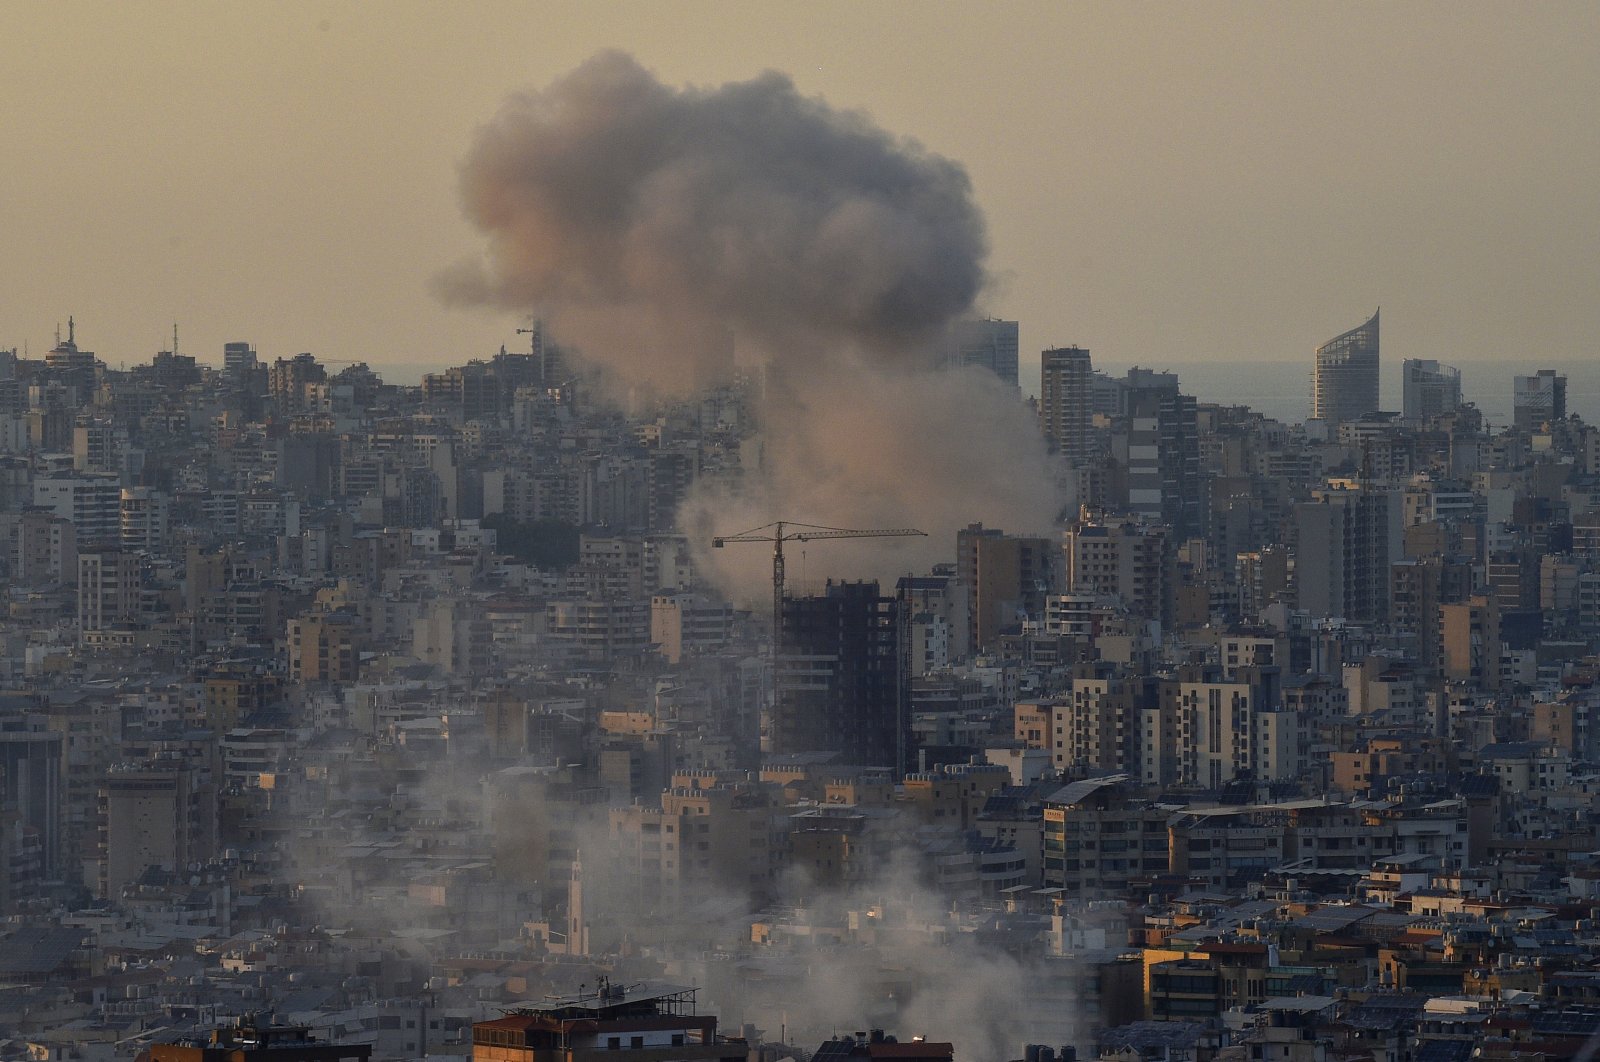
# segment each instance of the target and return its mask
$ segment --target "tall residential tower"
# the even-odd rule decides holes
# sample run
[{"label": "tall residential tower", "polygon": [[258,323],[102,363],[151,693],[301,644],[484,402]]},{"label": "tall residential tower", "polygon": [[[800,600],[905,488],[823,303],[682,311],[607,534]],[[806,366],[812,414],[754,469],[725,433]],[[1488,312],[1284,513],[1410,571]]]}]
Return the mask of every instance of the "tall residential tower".
[{"label": "tall residential tower", "polygon": [[903,775],[910,752],[910,683],[901,635],[900,601],[880,595],[877,582],[829,583],[823,595],[783,599],[783,645],[776,662],[776,701],[771,734],[771,751],[780,755],[826,751],[838,752],[856,765],[889,768]]},{"label": "tall residential tower", "polygon": [[1075,347],[1045,349],[1041,354],[1040,412],[1043,432],[1052,449],[1064,456],[1075,466],[1087,460],[1093,381],[1090,351]]}]

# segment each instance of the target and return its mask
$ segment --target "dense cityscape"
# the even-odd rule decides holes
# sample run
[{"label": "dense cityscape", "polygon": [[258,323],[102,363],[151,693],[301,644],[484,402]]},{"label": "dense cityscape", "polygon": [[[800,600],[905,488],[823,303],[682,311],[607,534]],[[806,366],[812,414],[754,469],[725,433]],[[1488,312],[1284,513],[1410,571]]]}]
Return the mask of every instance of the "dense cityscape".
[{"label": "dense cityscape", "polygon": [[[583,357],[534,324],[508,349],[395,386],[365,365],[227,344],[218,362],[171,350],[121,371],[87,349],[73,320],[43,359],[0,353],[0,513],[7,534],[0,836],[0,1057],[17,1060],[171,1058],[192,1030],[238,1022],[230,1037],[315,1036],[315,1057],[542,1059],[613,1023],[626,1058],[1050,1058],[1288,1061],[1575,1057],[1600,1016],[1596,707],[1600,702],[1600,431],[1567,412],[1561,373],[1508,374],[1516,422],[1488,429],[1449,365],[1405,360],[1402,411],[1378,411],[1379,317],[1308,352],[1312,418],[1294,425],[1186,393],[1173,372],[1098,373],[1086,348],[1044,349],[1037,401],[1017,386],[1019,323],[978,317],[953,324],[926,371],[974,388],[1002,386],[1050,456],[1063,504],[1053,526],[924,528],[812,527],[798,511],[765,528],[682,526],[685,499],[750,474],[767,381],[733,363],[687,399],[615,401]],[[925,568],[863,580],[852,538],[932,552]],[[764,574],[744,589],[706,574],[712,559],[737,553]]]},{"label": "dense cityscape", "polygon": [[0,709],[0,1062],[1597,1062],[1600,1058],[1600,305],[1600,5],[1574,0],[1311,4],[918,3],[530,0],[120,4],[14,0],[0,5],[0,135],[9,146],[0,221]]}]

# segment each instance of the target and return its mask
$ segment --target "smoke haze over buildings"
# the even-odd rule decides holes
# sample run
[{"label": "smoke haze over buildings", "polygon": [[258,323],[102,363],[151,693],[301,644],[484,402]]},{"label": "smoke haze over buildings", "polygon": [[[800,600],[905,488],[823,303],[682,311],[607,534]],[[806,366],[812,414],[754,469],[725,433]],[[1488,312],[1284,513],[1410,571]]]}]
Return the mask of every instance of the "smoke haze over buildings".
[{"label": "smoke haze over buildings", "polygon": [[[1018,395],[972,373],[937,366],[938,342],[949,322],[971,311],[984,286],[985,228],[963,167],[877,128],[868,118],[801,96],[787,77],[774,73],[712,89],[668,87],[625,54],[607,51],[545,89],[513,96],[479,135],[462,168],[463,207],[490,239],[485,262],[460,264],[437,279],[446,300],[525,308],[547,317],[558,340],[575,344],[618,384],[681,394],[718,368],[719,337],[732,330],[742,357],[765,370],[761,472],[735,491],[718,484],[700,489],[687,504],[685,527],[730,531],[780,518],[845,526],[920,526],[931,533],[939,555],[953,530],[975,519],[1024,530],[1047,527],[1060,508],[1042,443],[1016,407]],[[905,546],[880,547],[881,576],[905,569]]]}]

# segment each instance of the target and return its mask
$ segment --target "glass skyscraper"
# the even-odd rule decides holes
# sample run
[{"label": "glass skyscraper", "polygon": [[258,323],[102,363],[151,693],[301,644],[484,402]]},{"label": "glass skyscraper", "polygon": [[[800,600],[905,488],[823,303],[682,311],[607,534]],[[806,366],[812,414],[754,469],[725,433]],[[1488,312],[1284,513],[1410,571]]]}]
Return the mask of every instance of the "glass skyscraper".
[{"label": "glass skyscraper", "polygon": [[1434,360],[1405,359],[1402,366],[1403,416],[1411,420],[1420,420],[1457,411],[1462,405],[1460,370]]},{"label": "glass skyscraper", "polygon": [[1312,388],[1311,415],[1333,425],[1356,420],[1379,409],[1379,315],[1376,311],[1367,322],[1325,343],[1316,349]]}]

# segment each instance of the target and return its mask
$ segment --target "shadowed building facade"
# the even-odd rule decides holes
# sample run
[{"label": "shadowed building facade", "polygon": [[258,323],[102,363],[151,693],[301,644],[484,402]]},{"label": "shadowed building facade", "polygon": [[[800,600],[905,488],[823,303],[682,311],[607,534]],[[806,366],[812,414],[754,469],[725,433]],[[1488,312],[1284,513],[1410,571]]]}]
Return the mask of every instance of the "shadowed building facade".
[{"label": "shadowed building facade", "polygon": [[801,752],[836,751],[860,765],[892,768],[898,776],[904,772],[910,744],[909,679],[901,632],[901,608],[897,598],[881,596],[876,581],[830,583],[822,595],[787,598],[783,603],[784,644],[776,662],[776,708],[772,725],[771,752],[782,755]]},{"label": "shadowed building facade", "polygon": [[1297,606],[1316,618],[1339,617],[1355,623],[1374,623],[1388,620],[1391,600],[1389,581],[1391,560],[1400,557],[1398,500],[1391,491],[1356,486],[1343,489],[1316,490],[1311,501],[1295,504],[1294,513],[1297,541],[1296,564]]}]

